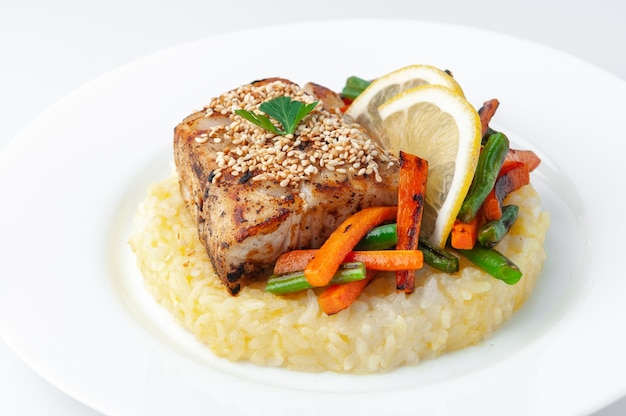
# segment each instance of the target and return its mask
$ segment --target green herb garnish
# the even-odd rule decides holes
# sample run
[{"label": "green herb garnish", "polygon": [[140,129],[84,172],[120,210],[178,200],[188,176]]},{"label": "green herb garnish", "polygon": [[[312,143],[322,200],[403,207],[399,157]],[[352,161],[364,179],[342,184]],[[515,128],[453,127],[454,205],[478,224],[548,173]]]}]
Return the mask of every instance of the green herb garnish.
[{"label": "green herb garnish", "polygon": [[293,134],[301,120],[312,111],[318,103],[318,101],[308,104],[290,98],[286,96],[280,96],[262,103],[258,108],[262,111],[279,122],[282,126],[284,130],[281,130],[274,125],[269,118],[264,115],[240,109],[234,112],[252,123],[278,135],[282,135]]}]

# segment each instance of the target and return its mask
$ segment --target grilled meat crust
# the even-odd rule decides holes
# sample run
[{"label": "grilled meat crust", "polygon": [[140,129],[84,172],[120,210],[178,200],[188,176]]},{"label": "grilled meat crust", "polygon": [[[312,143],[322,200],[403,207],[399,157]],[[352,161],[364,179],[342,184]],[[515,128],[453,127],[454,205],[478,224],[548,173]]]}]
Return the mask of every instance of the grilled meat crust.
[{"label": "grilled meat crust", "polygon": [[[263,173],[260,167],[241,173],[220,167],[219,154],[233,149],[233,143],[224,135],[218,140],[204,140],[208,132],[232,123],[233,119],[228,115],[198,111],[185,118],[174,130],[174,156],[179,178],[180,190],[188,210],[197,223],[199,236],[221,281],[231,294],[235,295],[245,286],[257,281],[266,279],[279,255],[289,250],[319,247],[337,226],[350,215],[364,207],[382,205],[396,205],[398,162],[392,161],[378,166],[379,181],[374,174],[339,173],[335,170],[323,169],[294,184],[285,187],[277,180],[255,180],[256,176]],[[250,84],[257,87],[276,81],[293,84],[287,80],[273,78]]]}]

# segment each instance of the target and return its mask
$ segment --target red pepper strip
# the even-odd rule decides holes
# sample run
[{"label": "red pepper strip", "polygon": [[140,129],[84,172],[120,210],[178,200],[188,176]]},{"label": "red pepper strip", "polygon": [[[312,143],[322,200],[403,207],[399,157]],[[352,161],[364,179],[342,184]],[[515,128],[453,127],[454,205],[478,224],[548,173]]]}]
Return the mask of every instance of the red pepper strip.
[{"label": "red pepper strip", "polygon": [[531,150],[508,149],[509,150],[505,158],[505,164],[510,161],[511,162],[521,162],[527,165],[530,173],[540,164],[541,160],[536,153]]},{"label": "red pepper strip", "polygon": [[489,127],[489,124],[499,105],[499,101],[496,99],[490,99],[492,100],[485,101],[482,107],[478,111],[481,123],[482,133],[483,137],[485,135]]},{"label": "red pepper strip", "polygon": [[530,183],[530,178],[528,164],[523,163],[509,169],[498,178],[494,187],[496,197],[501,204],[508,194]]},{"label": "red pepper strip", "polygon": [[[494,183],[494,187],[486,197],[482,207],[484,217],[486,221],[497,220],[501,219],[502,213],[502,205],[496,196],[495,188],[496,188]],[[509,161],[505,160],[498,175],[498,179],[504,175],[509,171],[523,164],[522,162],[510,160]]]},{"label": "red pepper strip", "polygon": [[518,162],[505,162],[498,178],[495,183],[494,187],[485,200],[483,204],[483,212],[486,221],[499,220],[502,216],[502,205],[504,200],[508,194],[530,183],[529,167],[526,163]]},{"label": "red pepper strip", "polygon": [[[423,212],[428,171],[428,162],[415,155],[400,151],[399,155],[400,161],[398,200],[397,229],[398,237],[396,250],[418,250],[419,238]],[[411,270],[396,271],[396,289],[411,294],[415,288],[415,272]]]}]

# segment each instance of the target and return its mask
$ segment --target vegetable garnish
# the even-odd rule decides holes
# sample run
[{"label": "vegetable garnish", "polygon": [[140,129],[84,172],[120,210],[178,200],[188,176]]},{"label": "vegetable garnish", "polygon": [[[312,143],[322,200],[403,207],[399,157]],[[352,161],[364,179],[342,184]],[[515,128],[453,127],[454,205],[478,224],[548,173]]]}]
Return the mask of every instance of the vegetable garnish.
[{"label": "vegetable garnish", "polygon": [[377,272],[375,271],[367,271],[365,279],[344,284],[332,285],[325,289],[318,297],[318,302],[323,312],[329,315],[335,314],[349,307],[351,304],[355,302],[367,285],[375,276]]},{"label": "vegetable garnish", "polygon": [[[420,236],[418,247],[423,256],[424,263],[438,270],[448,273],[456,273],[459,269],[459,262],[458,257],[446,250],[438,247],[432,244]],[[397,223],[391,223],[372,228],[361,240],[355,248],[359,250],[381,250],[393,248],[397,243]]]},{"label": "vegetable garnish", "polygon": [[440,248],[434,245],[427,240],[420,238],[419,243],[419,248],[423,254],[425,263],[432,267],[445,273],[454,273],[459,271],[459,258],[448,251]]},{"label": "vegetable garnish", "polygon": [[[349,217],[336,229],[319,249],[301,249],[283,253],[277,260],[266,290],[275,293],[286,293],[312,288],[325,288],[319,293],[318,300],[321,310],[330,316],[350,306],[378,272],[396,272],[396,290],[409,294],[415,290],[415,272],[425,264],[445,273],[452,274],[459,271],[459,255],[465,257],[486,273],[509,284],[516,284],[522,277],[521,269],[494,248],[505,237],[517,219],[518,207],[513,205],[502,206],[509,194],[530,182],[529,173],[537,167],[541,160],[533,151],[511,149],[508,137],[490,127],[490,123],[499,105],[496,98],[485,101],[477,112],[466,99],[460,87],[450,76],[432,67],[414,66],[405,68],[371,82],[355,76],[348,77],[340,96],[345,105],[341,110],[362,124],[371,135],[381,131],[395,139],[385,145],[397,155],[400,163],[397,207],[372,207],[363,209]],[[415,105],[424,101],[451,115],[456,126],[464,126],[464,135],[451,137],[449,141],[463,145],[464,152],[444,156],[444,161],[456,161],[462,154],[464,163],[461,170],[463,184],[454,190],[430,188],[428,192],[455,198],[454,208],[445,212],[447,232],[441,227],[438,240],[423,234],[431,233],[432,213],[427,212],[424,221],[431,221],[422,227],[429,171],[439,171],[433,164],[447,148],[429,137],[412,137],[407,141],[404,133],[419,111]],[[267,116],[243,110],[235,111],[242,117],[276,134],[293,134],[301,120],[314,109],[317,102],[307,105],[287,97],[277,97],[258,106]],[[396,78],[416,77],[427,73],[425,85],[397,94]],[[354,271],[346,278],[341,277],[349,264],[362,264],[361,277]],[[437,117],[420,122],[439,123]],[[380,95],[381,90],[397,96],[389,97]],[[423,155],[424,147],[436,149]],[[368,112],[370,108],[376,108],[374,116]],[[434,218],[443,215],[440,208]],[[370,106],[376,99],[384,101]],[[435,125],[440,131],[447,126]],[[461,107],[451,106],[450,100]],[[282,131],[274,122],[282,124]],[[398,113],[404,117],[394,118]]]},{"label": "vegetable garnish", "polygon": [[529,183],[529,173],[528,168],[523,162],[513,161],[507,161],[505,157],[505,161],[501,169],[495,184],[483,203],[483,213],[487,221],[500,219],[502,215],[502,204],[505,197],[511,192]]},{"label": "vegetable garnish", "polygon": [[367,233],[359,242],[355,247],[355,250],[386,250],[395,247],[397,243],[397,227],[396,223],[391,223],[378,226],[371,229]]},{"label": "vegetable garnish", "polygon": [[[312,288],[306,279],[302,270],[279,275],[273,275],[269,277],[265,289],[268,292],[276,294],[283,294],[296,292]],[[341,265],[329,283],[332,284],[344,284],[355,281],[362,280],[366,277],[366,272],[365,265],[361,262],[349,262]]]},{"label": "vegetable garnish", "polygon": [[499,105],[499,101],[496,99],[490,99],[492,100],[485,101],[482,106],[478,111],[480,119],[483,138],[485,138],[489,130],[489,124],[497,109]]},{"label": "vegetable garnish", "polygon": [[264,115],[241,109],[235,110],[234,112],[252,123],[278,135],[283,135],[294,134],[299,123],[310,113],[311,113],[318,103],[318,101],[308,104],[290,98],[286,96],[280,96],[264,102],[258,108],[280,123],[283,128],[282,130],[276,127],[269,118]]},{"label": "vegetable garnish", "polygon": [[[397,250],[417,250],[418,246],[426,194],[426,185],[428,174],[428,161],[412,154],[400,151],[399,155],[400,161],[400,166],[398,192],[397,232],[398,236]],[[415,272],[411,270],[401,270],[396,272],[396,289],[411,294],[415,289]]]},{"label": "vegetable garnish", "polygon": [[346,81],[346,83],[342,90],[342,97],[351,100],[353,100],[365,90],[365,88],[372,83],[357,76],[350,76]]},{"label": "vegetable garnish", "polygon": [[458,219],[455,222],[451,231],[450,238],[450,244],[453,248],[460,249],[472,249],[476,242],[481,224],[481,216],[479,212],[468,224]]},{"label": "vegetable garnish", "polygon": [[491,135],[483,147],[480,154],[472,182],[458,213],[458,218],[462,221],[466,223],[470,222],[478,212],[488,194],[493,188],[509,148],[509,139],[503,134],[498,132]]},{"label": "vegetable garnish", "polygon": [[505,159],[505,163],[515,161],[524,163],[528,168],[529,172],[531,172],[540,165],[541,161],[539,157],[535,152],[531,150],[510,149]]},{"label": "vegetable garnish", "polygon": [[[423,255],[421,251],[417,250],[374,250],[370,251],[351,251],[343,260],[342,264],[353,262],[362,262],[368,270],[386,271],[409,270],[417,270],[423,267]],[[303,270],[309,262],[318,254],[319,250],[315,249],[305,249],[287,252],[281,255],[277,260],[274,267],[274,274],[279,275]]]},{"label": "vegetable garnish", "polygon": [[305,275],[307,279],[312,286],[326,286],[346,256],[370,229],[387,221],[395,220],[397,212],[397,207],[393,206],[387,207],[373,207],[365,208],[348,217],[329,237],[320,248],[318,254],[310,261],[305,269]]},{"label": "vegetable garnish", "polygon": [[503,239],[517,219],[519,207],[515,205],[507,205],[502,208],[502,214],[500,218],[486,222],[480,229],[476,238],[478,243],[487,248],[493,248]]},{"label": "vegetable garnish", "polygon": [[522,273],[516,265],[504,255],[494,249],[484,247],[477,243],[472,250],[457,250],[464,256],[478,267],[492,276],[511,285],[516,283],[522,278]]}]

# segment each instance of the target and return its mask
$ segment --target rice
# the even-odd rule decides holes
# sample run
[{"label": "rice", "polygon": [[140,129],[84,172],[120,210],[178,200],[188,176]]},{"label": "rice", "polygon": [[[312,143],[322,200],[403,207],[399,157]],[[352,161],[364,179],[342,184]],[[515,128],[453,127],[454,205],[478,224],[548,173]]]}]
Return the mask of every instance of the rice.
[{"label": "rice", "polygon": [[215,354],[233,361],[246,361],[261,365],[313,372],[328,370],[336,372],[367,373],[388,371],[403,365],[409,365],[478,343],[502,325],[528,298],[539,275],[546,256],[543,245],[550,217],[540,209],[540,198],[530,184],[509,196],[507,202],[520,206],[518,221],[497,248],[519,266],[524,275],[517,285],[508,285],[487,275],[461,258],[461,272],[453,275],[437,272],[426,265],[418,274],[418,288],[411,296],[396,292],[394,275],[377,277],[352,306],[336,315],[326,316],[318,306],[315,289],[283,297],[264,292],[262,284],[245,288],[235,297],[228,294],[215,275],[207,254],[197,235],[197,229],[180,196],[176,175],[174,175],[151,186],[145,199],[137,210],[129,242],[135,254],[147,289],[161,305],[173,315],[178,323],[191,332]]}]

